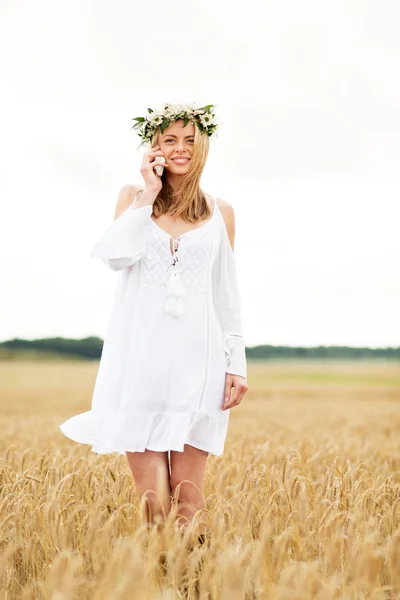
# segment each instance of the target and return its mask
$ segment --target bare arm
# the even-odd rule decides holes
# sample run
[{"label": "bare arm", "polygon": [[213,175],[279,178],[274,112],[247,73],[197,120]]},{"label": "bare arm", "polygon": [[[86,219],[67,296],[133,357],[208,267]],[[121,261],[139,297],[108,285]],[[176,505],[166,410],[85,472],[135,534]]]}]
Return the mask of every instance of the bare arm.
[{"label": "bare arm", "polygon": [[223,217],[228,235],[229,241],[233,252],[234,251],[235,233],[235,215],[234,211],[233,206],[229,203],[218,198],[218,207],[219,207]]},{"label": "bare arm", "polygon": [[137,203],[137,207],[153,205],[154,201],[158,194],[158,193],[138,185],[126,184],[128,185],[123,186],[119,193],[114,214],[114,221],[131,206],[139,191],[143,190]]}]

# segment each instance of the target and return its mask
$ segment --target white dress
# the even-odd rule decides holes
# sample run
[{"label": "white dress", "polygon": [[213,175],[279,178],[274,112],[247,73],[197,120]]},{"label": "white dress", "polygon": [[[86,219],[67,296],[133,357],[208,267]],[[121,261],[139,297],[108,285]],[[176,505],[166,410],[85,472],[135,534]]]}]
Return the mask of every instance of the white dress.
[{"label": "white dress", "polygon": [[[59,426],[64,435],[77,442],[92,445],[92,451],[98,454],[153,451],[183,451],[186,443],[218,456],[223,453],[230,410],[223,410],[226,372],[247,377],[245,346],[241,321],[241,300],[238,289],[235,260],[223,218],[215,198],[209,197],[212,204],[212,215],[204,224],[175,238],[171,252],[170,237],[151,217],[153,206],[137,206],[138,195],[128,209],[113,221],[93,248],[90,257],[101,258],[106,266],[118,273],[112,308],[106,332],[90,410],[71,417]],[[169,298],[172,273],[177,274],[181,287],[175,287],[175,298]]]}]

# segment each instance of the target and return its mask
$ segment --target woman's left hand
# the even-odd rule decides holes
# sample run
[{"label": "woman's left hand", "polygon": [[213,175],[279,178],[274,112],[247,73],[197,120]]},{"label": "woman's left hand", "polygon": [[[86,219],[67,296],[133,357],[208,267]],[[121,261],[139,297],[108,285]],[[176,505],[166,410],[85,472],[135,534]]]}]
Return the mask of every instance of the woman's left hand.
[{"label": "woman's left hand", "polygon": [[[222,409],[223,410],[229,409],[236,405],[240,404],[241,401],[244,395],[248,390],[247,379],[241,376],[233,374],[226,373],[226,377],[224,397],[224,403]],[[231,398],[231,390],[233,387],[235,390]]]}]

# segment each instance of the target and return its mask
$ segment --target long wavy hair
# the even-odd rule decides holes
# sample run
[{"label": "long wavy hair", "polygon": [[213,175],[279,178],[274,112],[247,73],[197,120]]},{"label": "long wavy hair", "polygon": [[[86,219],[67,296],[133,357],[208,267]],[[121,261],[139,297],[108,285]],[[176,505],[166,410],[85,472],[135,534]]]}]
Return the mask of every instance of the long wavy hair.
[{"label": "long wavy hair", "polygon": [[[200,179],[205,166],[209,151],[209,136],[205,133],[200,132],[199,128],[195,124],[194,144],[193,153],[189,165],[188,172],[182,176],[181,184],[178,190],[174,191],[172,187],[168,184],[166,177],[167,170],[165,168],[161,177],[163,186],[153,204],[153,212],[156,218],[166,213],[180,217],[186,222],[194,223],[210,218],[211,214],[210,208],[204,193],[200,187]],[[152,138],[151,149],[158,145],[161,131],[158,126]]]}]

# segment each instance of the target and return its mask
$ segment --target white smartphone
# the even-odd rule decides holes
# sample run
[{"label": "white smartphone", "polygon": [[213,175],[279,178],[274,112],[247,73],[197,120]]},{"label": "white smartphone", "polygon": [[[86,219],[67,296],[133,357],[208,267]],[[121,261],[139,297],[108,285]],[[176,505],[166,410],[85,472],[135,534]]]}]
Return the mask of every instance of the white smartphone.
[{"label": "white smartphone", "polygon": [[161,156],[157,156],[156,158],[155,156],[155,162],[160,164],[154,167],[155,171],[160,177],[163,173],[164,169],[164,167],[159,165],[165,164],[165,158]]}]

